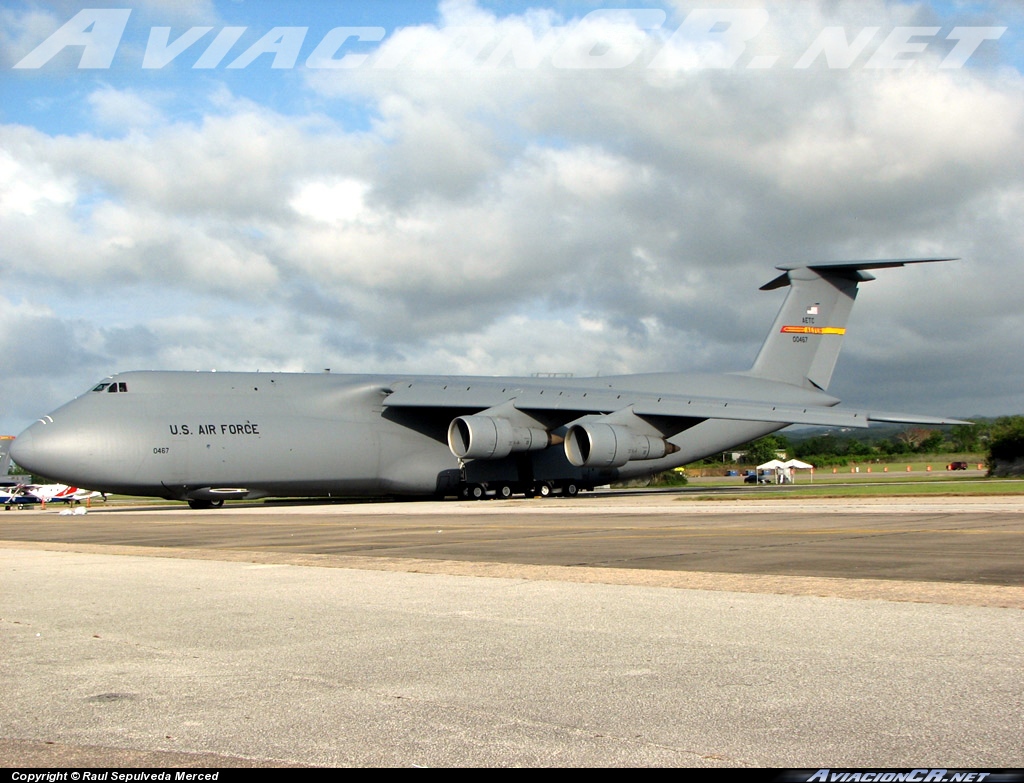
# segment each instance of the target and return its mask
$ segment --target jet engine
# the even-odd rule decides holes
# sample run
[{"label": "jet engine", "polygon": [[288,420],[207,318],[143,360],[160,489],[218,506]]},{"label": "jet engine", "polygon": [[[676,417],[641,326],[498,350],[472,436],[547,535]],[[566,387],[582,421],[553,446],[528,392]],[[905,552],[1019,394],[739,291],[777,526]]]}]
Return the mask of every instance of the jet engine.
[{"label": "jet engine", "polygon": [[569,462],[575,466],[596,468],[619,467],[631,460],[644,460],[657,459],[679,451],[679,447],[662,438],[639,434],[624,425],[592,421],[572,426],[567,432],[564,443],[565,452]]},{"label": "jet engine", "polygon": [[501,459],[513,452],[530,451],[544,449],[555,442],[555,436],[543,429],[513,424],[509,419],[484,415],[469,415],[456,418],[451,422],[448,431],[448,444],[453,454],[460,459]]}]

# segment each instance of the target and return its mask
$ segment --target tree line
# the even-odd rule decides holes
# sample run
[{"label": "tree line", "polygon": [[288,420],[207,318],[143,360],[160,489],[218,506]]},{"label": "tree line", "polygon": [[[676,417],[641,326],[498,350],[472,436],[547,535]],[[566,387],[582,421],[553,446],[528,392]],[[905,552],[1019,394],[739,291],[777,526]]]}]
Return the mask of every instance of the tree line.
[{"label": "tree line", "polygon": [[924,454],[984,454],[990,466],[1024,461],[1024,416],[1009,416],[977,420],[973,424],[944,428],[913,427],[881,434],[854,434],[848,431],[828,432],[802,437],[798,434],[772,434],[749,443],[739,449],[747,452],[742,462],[749,464],[761,464],[774,458],[778,450],[819,467],[842,465],[854,462],[883,461]]}]

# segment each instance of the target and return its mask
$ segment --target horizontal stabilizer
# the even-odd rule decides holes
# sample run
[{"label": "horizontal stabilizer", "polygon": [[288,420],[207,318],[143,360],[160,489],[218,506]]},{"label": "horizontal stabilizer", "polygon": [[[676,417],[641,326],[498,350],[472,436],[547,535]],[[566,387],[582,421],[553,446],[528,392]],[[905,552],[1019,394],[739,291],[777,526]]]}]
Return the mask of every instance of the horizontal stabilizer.
[{"label": "horizontal stabilizer", "polygon": [[859,282],[869,281],[876,278],[863,270],[899,267],[911,264],[940,262],[958,260],[957,258],[909,258],[905,259],[888,259],[815,262],[803,264],[786,264],[776,265],[776,269],[782,270],[784,273],[761,287],[760,290],[772,290],[791,284],[790,272],[804,268],[811,269],[824,275]]}]

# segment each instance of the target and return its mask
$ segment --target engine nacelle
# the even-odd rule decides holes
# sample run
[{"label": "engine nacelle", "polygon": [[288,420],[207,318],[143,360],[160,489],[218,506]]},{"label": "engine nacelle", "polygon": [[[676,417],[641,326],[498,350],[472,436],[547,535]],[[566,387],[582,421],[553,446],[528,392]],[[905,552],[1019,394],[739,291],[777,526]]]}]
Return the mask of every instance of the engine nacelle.
[{"label": "engine nacelle", "polygon": [[451,423],[448,430],[448,445],[453,454],[460,459],[501,459],[513,452],[530,451],[544,449],[554,442],[553,436],[545,430],[536,428],[515,425],[509,419],[484,415],[469,415],[455,418]]},{"label": "engine nacelle", "polygon": [[627,426],[593,421],[572,426],[567,432],[564,443],[566,457],[573,466],[598,468],[619,467],[632,460],[644,460],[657,459],[678,451],[679,447],[661,438],[638,434]]}]

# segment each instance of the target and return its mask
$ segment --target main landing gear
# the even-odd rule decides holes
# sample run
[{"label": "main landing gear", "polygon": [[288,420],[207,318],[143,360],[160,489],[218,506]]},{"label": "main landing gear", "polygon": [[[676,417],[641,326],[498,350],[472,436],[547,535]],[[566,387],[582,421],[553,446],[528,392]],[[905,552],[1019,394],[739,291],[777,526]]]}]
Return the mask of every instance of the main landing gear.
[{"label": "main landing gear", "polygon": [[593,488],[574,481],[540,481],[527,485],[505,482],[493,483],[476,483],[464,484],[460,486],[458,493],[459,499],[478,500],[491,498],[506,499],[513,497],[516,493],[527,497],[539,497],[543,498],[559,495],[566,497],[575,497],[583,490],[592,490]]},{"label": "main landing gear", "polygon": [[190,508],[192,509],[199,510],[221,508],[224,503],[223,499],[212,500],[200,499],[191,499],[187,501]]}]

